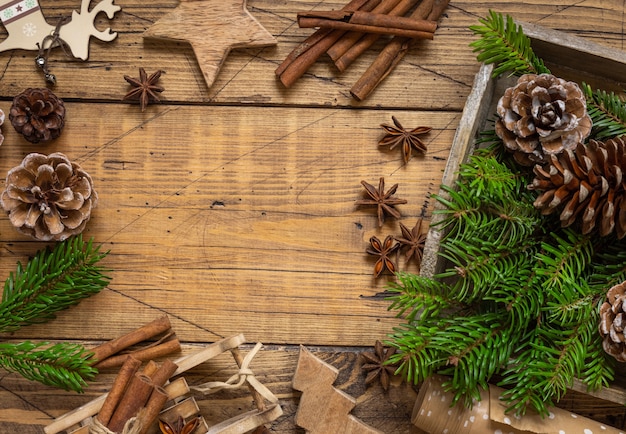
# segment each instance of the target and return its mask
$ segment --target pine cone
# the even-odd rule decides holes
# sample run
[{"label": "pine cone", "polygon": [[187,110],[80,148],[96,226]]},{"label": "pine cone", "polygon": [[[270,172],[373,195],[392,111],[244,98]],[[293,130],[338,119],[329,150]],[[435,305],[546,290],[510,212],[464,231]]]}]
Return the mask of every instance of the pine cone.
[{"label": "pine cone", "polygon": [[497,111],[500,118],[495,125],[496,134],[502,139],[506,148],[511,152],[518,163],[525,166],[545,162],[545,156],[558,154],[567,149],[573,149],[590,134],[592,122],[586,110],[586,102],[583,92],[576,83],[566,81],[549,74],[527,74],[520,77],[514,87],[508,88],[498,102]]},{"label": "pine cone", "polygon": [[31,153],[25,157],[21,164],[13,168],[7,173],[6,188],[0,196],[0,203],[9,216],[11,223],[21,232],[41,241],[60,241],[83,231],[97,202],[97,194],[93,187],[92,179],[78,164],[70,162],[64,154],[54,153],[47,156],[36,153]]},{"label": "pine cone", "polygon": [[615,231],[619,240],[626,235],[626,192],[624,184],[623,173],[626,169],[626,138],[616,138],[602,142],[590,140],[588,144],[579,143],[575,151],[567,150],[558,156],[550,154],[548,163],[542,166],[537,164],[534,169],[535,177],[529,189],[543,191],[533,203],[545,216],[560,211],[560,220],[562,227],[568,227],[578,220],[581,224],[582,234],[588,234],[598,225],[600,236],[605,236]]},{"label": "pine cone", "polygon": [[599,331],[603,338],[603,347],[605,351],[616,359],[621,362],[626,362],[626,335],[623,333],[626,326],[626,315],[625,311],[626,305],[626,281],[614,286],[607,292],[607,300],[602,305],[600,309],[600,318]]},{"label": "pine cone", "polygon": [[13,126],[17,132],[22,134],[25,139],[32,143],[47,142],[60,136],[64,123],[65,111],[64,102],[51,91],[46,88],[28,88],[14,98],[9,113],[9,118]]}]

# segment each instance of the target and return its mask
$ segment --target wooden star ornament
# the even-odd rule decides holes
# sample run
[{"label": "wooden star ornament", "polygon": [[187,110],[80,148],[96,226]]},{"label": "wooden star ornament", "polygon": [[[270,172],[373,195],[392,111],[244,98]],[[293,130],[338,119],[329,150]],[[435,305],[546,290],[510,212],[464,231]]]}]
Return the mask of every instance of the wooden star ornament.
[{"label": "wooden star ornament", "polygon": [[263,47],[277,44],[276,40],[248,11],[246,7],[246,0],[180,0],[180,4],[176,7],[174,11],[159,20],[144,32],[143,37],[188,42],[192,47],[208,87],[212,85],[226,57],[233,48]]}]

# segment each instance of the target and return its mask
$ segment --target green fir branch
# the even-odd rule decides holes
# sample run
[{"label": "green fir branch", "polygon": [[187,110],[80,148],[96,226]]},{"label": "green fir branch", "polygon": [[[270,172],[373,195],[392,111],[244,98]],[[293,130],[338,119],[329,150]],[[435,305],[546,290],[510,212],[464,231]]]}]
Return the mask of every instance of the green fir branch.
[{"label": "green fir branch", "polygon": [[591,274],[589,279],[590,285],[592,285],[596,294],[601,295],[603,299],[607,289],[611,287],[626,281],[626,240],[607,240],[601,239],[596,248],[596,252],[592,266]]},{"label": "green fir branch", "polygon": [[560,291],[566,286],[576,285],[580,282],[580,278],[585,276],[585,271],[590,265],[593,253],[593,246],[591,236],[579,234],[570,228],[562,229],[562,234],[552,233],[550,238],[542,243],[542,252],[538,256],[539,263],[537,269],[537,273],[544,278],[542,285],[545,290],[551,291]]},{"label": "green fir branch", "polygon": [[[39,251],[24,267],[18,262],[16,269],[5,282],[4,290],[0,304],[0,333],[11,332],[32,324],[45,322],[55,317],[55,313],[74,305],[83,299],[99,292],[108,284],[110,278],[105,275],[106,270],[96,264],[108,253],[101,253],[91,239],[85,244],[80,235],[56,244],[52,250],[46,249]],[[90,353],[79,345],[64,343],[52,345],[45,343],[33,343],[28,341],[20,343],[0,343],[0,367],[12,372],[16,372],[28,379],[48,385],[81,392],[87,381],[93,377],[97,371],[86,361]]]},{"label": "green fir branch", "polygon": [[599,333],[595,333],[593,339],[587,352],[587,358],[580,376],[581,380],[587,385],[590,391],[596,391],[604,387],[609,387],[610,383],[615,379],[615,366],[616,362],[614,358],[606,353],[602,347],[602,338]]},{"label": "green fir branch", "polygon": [[554,402],[558,402],[572,385],[575,378],[579,378],[584,369],[588,356],[588,349],[597,334],[597,322],[590,318],[567,329],[556,327],[549,323],[544,323],[535,330],[535,338],[525,350],[520,352],[516,364],[516,369],[507,371],[500,385],[509,387],[502,397],[518,415],[523,415],[528,407],[532,407],[545,417],[548,413],[548,409]]},{"label": "green fir branch", "polygon": [[541,372],[529,369],[530,365],[544,360],[545,353],[543,351],[542,339],[537,329],[532,329],[521,344],[508,366],[501,374],[503,378],[498,384],[506,389],[500,398],[508,404],[507,411],[519,415],[523,415],[529,407],[534,409],[540,414],[544,416],[548,415],[548,408],[555,405],[551,396],[547,396],[535,386],[541,381]]},{"label": "green fir branch", "polygon": [[409,322],[413,322],[417,316],[424,319],[430,316],[437,316],[445,309],[455,309],[459,307],[458,302],[449,296],[450,290],[444,283],[413,274],[407,273],[397,273],[398,282],[391,282],[387,290],[392,294],[388,299],[392,302],[389,308],[391,310],[397,310],[396,316],[401,317]]},{"label": "green fir branch", "polygon": [[427,378],[435,374],[439,368],[447,363],[447,356],[445,352],[430,345],[431,334],[440,329],[439,318],[423,318],[415,323],[404,323],[399,325],[394,328],[394,332],[390,336],[391,340],[386,343],[397,350],[389,359],[389,363],[393,364],[398,366],[396,373],[401,375],[410,383],[418,384],[422,382]]},{"label": "green fir branch", "polygon": [[450,318],[443,323],[445,327],[432,337],[432,346],[447,355],[447,365],[441,367],[438,373],[449,376],[449,380],[444,383],[443,387],[454,392],[454,403],[462,399],[467,406],[471,406],[473,400],[480,400],[480,390],[488,387],[488,383],[494,374],[507,364],[513,350],[514,340],[510,334],[512,330],[506,323],[506,316],[501,313],[487,312],[469,316]]},{"label": "green fir branch", "polygon": [[513,75],[521,75],[527,73],[533,73],[537,74],[550,72],[541,59],[536,56],[531,47],[531,40],[523,32],[522,27],[515,24],[512,17],[508,16],[505,17],[501,14],[490,10],[487,18],[479,20],[481,24],[468,27],[481,38],[470,43],[474,52],[478,52],[477,60],[486,64],[496,64],[493,73],[494,77],[507,72]]},{"label": "green fir branch", "polygon": [[[453,187],[442,187],[442,194],[434,196],[443,209],[435,211],[442,217],[438,227],[442,234],[439,253],[446,269],[432,278],[399,275],[400,283],[391,287],[391,307],[407,322],[397,326],[389,337],[389,344],[397,349],[391,361],[400,365],[398,371],[411,381],[419,382],[436,373],[449,375],[446,387],[468,406],[480,396],[480,390],[496,374],[502,378],[500,385],[508,388],[504,396],[509,411],[522,416],[530,407],[545,416],[577,378],[594,390],[609,384],[615,376],[615,361],[602,349],[602,339],[597,330],[600,307],[610,287],[626,280],[626,239],[582,235],[569,228],[562,228],[557,215],[543,215],[533,206],[534,196],[527,188],[534,174],[513,163],[510,154],[503,152],[502,143],[493,130],[485,130],[478,140],[481,146],[459,169],[458,180]],[[495,75],[508,72],[515,74],[549,72],[532,51],[529,39],[510,17],[491,12],[489,17],[471,29],[482,38],[472,43],[480,61],[497,64]],[[584,86],[596,138],[605,138],[626,133],[626,104],[614,94],[595,91]]]},{"label": "green fir branch", "polygon": [[581,86],[585,95],[587,107],[587,111],[592,121],[592,131],[591,136],[598,140],[604,140],[626,134],[626,103],[620,95],[602,90],[597,90],[593,91],[590,85],[583,82]]},{"label": "green fir branch", "polygon": [[18,343],[0,343],[0,365],[8,371],[17,373],[30,380],[39,382],[45,385],[73,391],[82,392],[83,388],[87,385],[86,381],[92,380],[97,372],[87,361],[91,354],[81,345],[65,343],[51,345],[47,343],[33,343],[29,341]]},{"label": "green fir branch", "polygon": [[46,249],[39,252],[24,267],[18,262],[16,270],[5,282],[3,295],[0,304],[0,333],[10,332],[31,324],[45,322],[55,317],[55,313],[76,304],[83,299],[97,293],[107,285],[110,279],[102,273],[106,271],[96,264],[107,254],[99,252],[99,247],[94,247],[91,239],[85,244],[80,235],[57,244],[52,251]]}]

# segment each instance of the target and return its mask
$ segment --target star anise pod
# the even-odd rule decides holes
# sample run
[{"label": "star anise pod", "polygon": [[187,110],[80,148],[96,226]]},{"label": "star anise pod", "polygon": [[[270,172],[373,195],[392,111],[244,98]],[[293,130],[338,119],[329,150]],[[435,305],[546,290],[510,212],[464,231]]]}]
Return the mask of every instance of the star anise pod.
[{"label": "star anise pod", "polygon": [[378,257],[378,258],[374,266],[374,276],[378,277],[385,269],[394,274],[397,268],[395,262],[390,258],[391,254],[397,250],[400,246],[400,244],[395,242],[394,236],[387,236],[383,243],[375,236],[370,237],[370,245],[366,250],[367,253]]},{"label": "star anise pod", "polygon": [[396,218],[402,217],[398,210],[394,208],[395,205],[402,204],[407,204],[406,200],[393,197],[398,187],[398,184],[394,184],[386,193],[384,190],[384,177],[379,178],[379,185],[378,189],[365,181],[361,181],[361,184],[365,187],[367,195],[372,199],[364,199],[355,201],[356,205],[376,205],[379,227],[383,227],[386,212]]},{"label": "star anise pod", "polygon": [[400,225],[402,233],[402,237],[396,237],[395,239],[401,244],[401,248],[407,247],[406,256],[407,261],[414,257],[418,267],[421,265],[427,234],[422,232],[422,227],[423,219],[419,217],[416,224],[412,229],[407,228],[401,221]]},{"label": "star anise pod", "polygon": [[388,146],[391,151],[397,146],[401,145],[405,165],[410,160],[413,149],[421,153],[426,153],[427,147],[419,137],[419,136],[427,133],[431,131],[432,127],[420,126],[410,130],[404,128],[394,115],[392,118],[394,125],[381,124],[381,127],[386,131],[386,135],[379,141],[379,146]]},{"label": "star anise pod", "polygon": [[179,416],[177,420],[172,424],[169,423],[163,420],[159,420],[159,427],[162,434],[191,434],[198,426],[200,422],[200,418],[196,417],[185,424],[183,417]]},{"label": "star anise pod", "polygon": [[142,113],[150,102],[158,102],[160,101],[158,93],[164,92],[164,88],[156,84],[158,81],[163,71],[159,70],[149,76],[148,76],[143,67],[139,67],[139,78],[133,78],[127,75],[124,75],[124,79],[133,87],[123,98],[123,100],[139,100]]},{"label": "star anise pod", "polygon": [[366,384],[370,384],[376,380],[376,378],[380,378],[380,382],[384,390],[387,391],[389,387],[391,377],[394,376],[397,366],[393,364],[388,364],[388,362],[397,349],[393,348],[385,348],[381,342],[377,340],[374,347],[374,352],[364,352],[361,355],[365,362],[362,366],[363,370],[368,371],[365,381]]}]

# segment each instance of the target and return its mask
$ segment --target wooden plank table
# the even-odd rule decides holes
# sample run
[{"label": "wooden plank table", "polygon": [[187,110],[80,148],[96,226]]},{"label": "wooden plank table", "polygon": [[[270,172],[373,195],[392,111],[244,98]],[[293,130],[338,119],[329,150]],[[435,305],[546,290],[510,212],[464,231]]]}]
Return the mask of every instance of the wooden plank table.
[{"label": "wooden plank table", "polygon": [[[385,337],[397,323],[383,294],[392,277],[372,278],[372,259],[364,252],[371,236],[399,235],[398,223],[392,219],[378,229],[375,214],[353,203],[362,195],[361,179],[376,184],[382,175],[389,185],[399,183],[397,195],[409,202],[399,207],[409,228],[423,212],[429,218],[430,195],[436,192],[460,115],[479,66],[467,43],[474,38],[468,28],[491,9],[512,15],[517,19],[568,32],[614,48],[624,49],[624,3],[616,0],[567,0],[523,2],[451,1],[433,41],[421,41],[373,94],[363,102],[354,101],[348,91],[384,44],[378,43],[344,73],[337,73],[327,58],[322,58],[290,90],[275,80],[274,69],[312,30],[298,28],[295,19],[297,11],[339,9],[344,2],[295,0],[248,0],[248,10],[279,41],[275,47],[234,50],[227,58],[213,86],[207,88],[191,48],[183,43],[143,39],[142,33],[179,3],[175,0],[117,0],[122,9],[109,24],[101,16],[98,27],[111,27],[119,36],[110,44],[92,40],[88,62],[67,58],[58,50],[51,52],[50,67],[58,82],[53,91],[67,102],[66,126],[60,138],[48,145],[29,145],[6,122],[2,129],[5,139],[0,151],[0,173],[5,173],[30,152],[63,152],[92,175],[100,199],[84,234],[111,251],[105,262],[113,278],[108,288],[47,324],[27,327],[2,339],[73,341],[93,346],[167,313],[187,353],[232,334],[243,333],[251,343],[259,341],[267,344],[251,365],[260,380],[280,397],[285,414],[271,426],[274,433],[303,432],[293,424],[299,393],[290,388],[300,343],[341,370],[336,386],[359,399],[354,415],[387,433],[413,433],[409,418],[416,392],[407,385],[397,385],[385,394],[379,386],[366,387],[357,354]],[[83,395],[47,388],[3,371],[0,377],[0,433],[39,433],[51,420],[109,390],[114,371],[102,373]],[[7,113],[14,95],[29,87],[43,87],[43,77],[33,64],[34,52],[16,50],[0,53],[0,108]],[[393,114],[406,126],[428,125],[434,129],[426,138],[428,152],[404,165],[400,153],[378,149],[382,123],[390,123]],[[17,233],[6,218],[0,220],[0,275],[6,276],[44,245]],[[137,106],[120,100],[129,88],[122,75],[137,76],[138,66],[150,73],[162,68],[163,101],[141,112]],[[200,402],[207,421],[216,422],[254,407],[248,394],[220,396]],[[229,378],[232,360],[224,357],[191,371],[192,382]],[[40,0],[42,11],[51,23],[80,7],[78,0]],[[610,414],[615,426],[624,423],[618,409],[595,407],[586,414],[597,419]],[[401,270],[417,271],[400,259]]]}]

